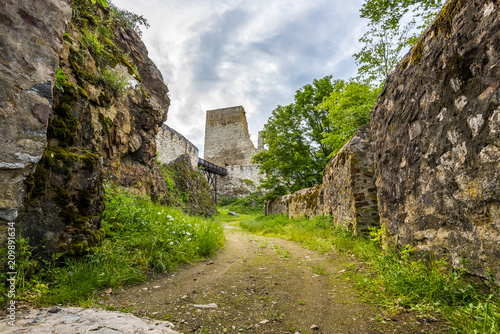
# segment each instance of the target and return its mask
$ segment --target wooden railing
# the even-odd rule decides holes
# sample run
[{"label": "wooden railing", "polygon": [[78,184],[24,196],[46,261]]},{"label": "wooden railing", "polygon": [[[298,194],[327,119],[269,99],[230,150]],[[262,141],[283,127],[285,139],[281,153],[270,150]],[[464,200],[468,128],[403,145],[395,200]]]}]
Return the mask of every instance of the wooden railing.
[{"label": "wooden railing", "polygon": [[198,165],[198,167],[203,167],[205,171],[219,175],[224,176],[226,176],[228,173],[227,169],[216,165],[205,160],[201,158],[199,158]]}]

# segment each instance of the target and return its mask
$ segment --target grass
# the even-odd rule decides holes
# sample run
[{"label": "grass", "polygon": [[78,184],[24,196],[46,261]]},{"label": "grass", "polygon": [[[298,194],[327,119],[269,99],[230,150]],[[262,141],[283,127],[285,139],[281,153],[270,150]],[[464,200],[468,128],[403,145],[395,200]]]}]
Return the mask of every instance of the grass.
[{"label": "grass", "polygon": [[264,214],[264,200],[261,193],[257,192],[243,198],[232,198],[234,199],[223,198],[219,201],[218,205],[221,210],[228,211],[233,211],[239,214],[255,215]]},{"label": "grass", "polygon": [[[456,333],[500,333],[500,290],[491,282],[477,283],[463,271],[453,270],[445,258],[427,258],[422,254],[417,253],[409,246],[400,251],[381,249],[379,240],[382,231],[374,231],[372,239],[354,236],[348,229],[336,226],[330,218],[318,217],[311,219],[289,219],[285,216],[263,216],[239,222],[242,228],[257,234],[284,238],[301,243],[311,249],[326,252],[337,251],[342,254],[353,255],[366,266],[365,272],[350,271],[346,272],[356,280],[358,289],[362,290],[369,301],[393,310],[404,309],[412,309],[424,314],[438,315],[447,321],[451,330]],[[319,268],[312,268],[319,272]]]},{"label": "grass", "polygon": [[[51,261],[35,259],[30,248],[25,240],[21,239],[18,257],[21,261],[17,269],[18,273],[17,300],[26,301],[38,306],[69,303],[84,306],[90,306],[98,293],[107,288],[115,288],[144,281],[148,276],[157,273],[174,271],[178,266],[211,256],[224,242],[223,230],[218,220],[185,215],[179,210],[155,204],[147,198],[133,196],[124,191],[107,189],[106,208],[102,221],[106,234],[103,244],[94,252],[79,258],[63,258],[57,253]],[[0,304],[5,301],[6,286],[3,284]]]}]

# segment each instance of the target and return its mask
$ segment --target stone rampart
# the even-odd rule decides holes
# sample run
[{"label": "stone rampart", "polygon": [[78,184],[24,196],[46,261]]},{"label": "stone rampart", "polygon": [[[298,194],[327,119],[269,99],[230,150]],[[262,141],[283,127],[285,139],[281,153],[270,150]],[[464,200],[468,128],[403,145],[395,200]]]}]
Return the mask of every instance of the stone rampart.
[{"label": "stone rampart", "polygon": [[286,214],[291,218],[304,217],[312,217],[320,215],[328,215],[333,217],[338,224],[348,226],[355,234],[366,235],[369,231],[369,227],[378,225],[379,221],[378,214],[373,159],[373,154],[371,146],[371,132],[368,126],[362,126],[355,135],[331,160],[323,172],[323,184],[310,188],[300,190],[292,194],[281,197],[266,205],[266,214]]},{"label": "stone rampart", "polygon": [[199,152],[198,148],[182,135],[165,124],[164,123],[156,137],[157,150],[158,154],[158,158],[162,164],[168,164],[174,161],[182,155],[186,155],[195,170],[198,166],[198,160]]},{"label": "stone rampart", "polygon": [[229,175],[219,178],[218,183],[219,188],[218,190],[221,196],[232,198],[237,197],[244,197],[257,191],[257,188],[260,184],[261,175],[259,175],[259,165],[251,165],[245,166],[235,165],[233,166],[226,166]]},{"label": "stone rampart", "polygon": [[389,236],[386,241],[402,247],[409,244],[420,250],[449,255],[453,266],[460,267],[467,258],[467,270],[486,277],[490,268],[500,282],[500,68],[500,16],[499,3],[494,1],[464,1],[452,0],[447,2],[432,25],[422,36],[410,52],[388,78],[371,116],[375,154],[380,219]]}]

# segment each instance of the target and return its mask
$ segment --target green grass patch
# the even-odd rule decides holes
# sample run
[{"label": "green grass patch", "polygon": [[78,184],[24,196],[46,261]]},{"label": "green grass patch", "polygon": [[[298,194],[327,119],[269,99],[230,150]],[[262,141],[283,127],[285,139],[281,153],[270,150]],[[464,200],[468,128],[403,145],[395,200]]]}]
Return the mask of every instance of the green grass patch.
[{"label": "green grass patch", "polygon": [[259,215],[264,213],[264,200],[261,193],[257,192],[243,198],[232,198],[234,199],[223,198],[219,201],[218,206],[221,210],[228,211],[233,211],[239,214],[255,215]]},{"label": "green grass patch", "polygon": [[280,237],[301,243],[311,249],[328,252],[334,249],[342,254],[353,255],[367,267],[364,273],[349,270],[348,274],[357,282],[357,287],[364,292],[367,300],[394,310],[401,309],[413,309],[425,314],[438,315],[448,321],[451,330],[457,333],[500,333],[500,289],[491,282],[479,282],[473,279],[464,272],[452,269],[445,258],[431,258],[415,251],[409,246],[400,251],[391,249],[382,250],[380,246],[380,231],[374,231],[372,239],[354,236],[348,229],[336,226],[330,217],[318,217],[311,219],[289,219],[285,216],[271,216],[259,217],[239,222],[242,228],[257,234]]},{"label": "green grass patch", "polygon": [[[124,191],[108,189],[106,197],[106,208],[102,221],[106,234],[103,244],[94,253],[75,258],[63,258],[57,253],[51,261],[36,259],[26,241],[21,239],[19,243],[17,286],[17,300],[30,302],[38,306],[69,303],[86,306],[91,304],[97,292],[107,288],[115,288],[129,284],[135,284],[143,281],[151,274],[175,271],[179,265],[196,261],[211,255],[224,244],[223,230],[220,223],[214,219],[186,215],[179,210],[156,204],[146,197],[135,197]],[[5,300],[6,284],[2,286],[0,305]],[[0,277],[3,283],[5,277]]]}]

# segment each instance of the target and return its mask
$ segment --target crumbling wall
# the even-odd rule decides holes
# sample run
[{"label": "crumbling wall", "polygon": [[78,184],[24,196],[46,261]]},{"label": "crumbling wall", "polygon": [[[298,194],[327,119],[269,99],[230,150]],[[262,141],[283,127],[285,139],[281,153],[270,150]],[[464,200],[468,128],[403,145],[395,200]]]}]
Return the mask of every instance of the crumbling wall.
[{"label": "crumbling wall", "polygon": [[365,125],[361,127],[353,137],[330,161],[324,170],[323,175],[322,199],[323,203],[323,214],[332,216],[340,223],[349,227],[358,235],[368,235],[370,226],[378,226],[379,222],[377,191],[375,184],[374,160],[372,148],[371,133],[369,126]]},{"label": "crumbling wall", "polygon": [[367,235],[371,226],[378,226],[379,220],[377,206],[377,191],[375,185],[375,178],[371,140],[371,132],[369,126],[362,126],[355,135],[331,160],[325,168],[323,174],[323,184],[310,188],[300,190],[290,195],[286,195],[266,204],[266,214],[286,214],[291,218],[304,217],[312,217],[320,215],[328,215],[334,218],[338,225],[348,226],[355,234]]},{"label": "crumbling wall", "polygon": [[463,260],[467,260],[466,268],[471,272],[487,277],[489,267],[500,282],[500,76],[500,12],[498,2],[485,0],[471,1],[449,0],[432,25],[422,36],[411,51],[388,78],[371,116],[371,125],[373,130],[380,219],[389,236],[385,241],[401,246],[409,244],[420,250],[449,255],[454,266],[460,267]]},{"label": "crumbling wall", "polygon": [[243,166],[236,165],[232,166],[225,166],[229,174],[218,178],[218,191],[221,196],[232,199],[232,198],[236,197],[240,198],[256,192],[260,182],[261,175],[259,175],[260,169],[259,165],[253,165]]},{"label": "crumbling wall", "polygon": [[198,166],[199,151],[197,147],[179,133],[165,124],[163,124],[156,138],[158,157],[159,161],[163,164],[169,164],[185,154],[190,162],[191,165],[195,170]]}]

